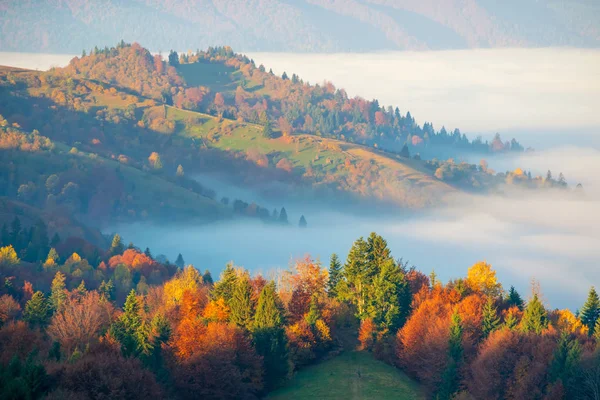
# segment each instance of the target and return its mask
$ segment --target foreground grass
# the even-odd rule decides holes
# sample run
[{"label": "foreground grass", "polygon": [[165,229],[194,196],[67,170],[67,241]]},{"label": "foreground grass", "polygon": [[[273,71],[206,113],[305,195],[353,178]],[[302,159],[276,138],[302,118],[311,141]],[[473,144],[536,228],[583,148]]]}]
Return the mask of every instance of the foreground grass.
[{"label": "foreground grass", "polygon": [[284,387],[274,392],[267,397],[268,400],[299,399],[338,399],[342,400],[369,399],[392,399],[401,400],[424,399],[419,386],[399,370],[373,358],[371,354],[365,352],[347,351],[332,359],[303,369]]}]

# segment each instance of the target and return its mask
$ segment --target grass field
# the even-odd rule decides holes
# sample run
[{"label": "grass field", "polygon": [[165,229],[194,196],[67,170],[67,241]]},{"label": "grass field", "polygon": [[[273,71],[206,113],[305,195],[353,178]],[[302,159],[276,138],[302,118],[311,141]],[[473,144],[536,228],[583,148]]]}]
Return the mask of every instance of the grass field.
[{"label": "grass field", "polygon": [[400,371],[395,368],[373,358],[371,354],[365,352],[347,351],[332,359],[301,370],[286,386],[274,392],[266,398],[270,400],[298,399],[365,400],[384,400],[388,399],[403,400],[423,399],[425,398],[418,385]]}]

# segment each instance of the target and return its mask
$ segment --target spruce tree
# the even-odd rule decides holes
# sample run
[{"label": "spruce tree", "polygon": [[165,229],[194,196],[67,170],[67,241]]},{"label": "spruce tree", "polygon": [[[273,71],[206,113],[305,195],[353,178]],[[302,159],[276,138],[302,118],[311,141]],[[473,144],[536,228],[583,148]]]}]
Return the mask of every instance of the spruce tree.
[{"label": "spruce tree", "polygon": [[275,282],[271,281],[265,285],[261,292],[257,303],[256,312],[254,318],[254,328],[258,329],[278,327],[282,326],[284,322],[283,311],[283,305],[276,292]]},{"label": "spruce tree", "polygon": [[262,131],[263,137],[264,137],[269,139],[273,137],[273,131],[270,120],[267,119],[264,126],[263,127],[263,133]]},{"label": "spruce tree", "polygon": [[498,328],[500,324],[500,320],[497,314],[497,310],[491,297],[488,297],[487,301],[483,308],[482,325],[482,333],[485,339],[492,332]]},{"label": "spruce tree", "polygon": [[330,262],[328,282],[328,293],[329,297],[333,298],[337,297],[337,286],[339,282],[342,278],[343,271],[342,270],[342,266],[338,258],[337,254],[333,253],[331,257]]},{"label": "spruce tree", "polygon": [[303,214],[300,218],[299,223],[299,227],[302,228],[306,228],[307,226],[307,222]]},{"label": "spruce tree", "polygon": [[153,257],[149,248],[147,246],[144,252],[145,255],[151,259],[153,259]]},{"label": "spruce tree", "polygon": [[305,318],[306,322],[310,325],[315,325],[317,321],[321,318],[321,312],[318,300],[318,297],[316,293],[314,293],[311,298],[309,309],[309,311],[306,315]]},{"label": "spruce tree", "polygon": [[537,293],[534,294],[532,300],[527,305],[522,318],[521,325],[521,330],[526,333],[529,332],[533,332],[540,335],[542,331],[548,327],[548,319],[547,312],[543,305],[539,299]]},{"label": "spruce tree", "polygon": [[578,366],[580,357],[582,352],[582,347],[577,339],[571,339],[568,332],[562,332],[557,344],[550,367],[550,381],[555,382],[560,379],[565,387],[569,382],[569,381],[573,376]]},{"label": "spruce tree", "polygon": [[450,330],[448,354],[448,362],[442,376],[442,380],[438,394],[438,398],[443,399],[451,399],[458,390],[458,385],[460,381],[459,372],[463,357],[463,350],[462,341],[463,331],[461,318],[456,311],[452,316]]},{"label": "spruce tree", "polygon": [[284,207],[283,206],[279,214],[279,222],[283,224],[288,224],[288,218],[287,213]]},{"label": "spruce tree", "polygon": [[290,371],[288,344],[287,338],[283,327],[273,327],[269,328],[262,328],[254,330],[252,334],[254,347],[256,351],[263,359],[263,369],[264,367],[263,377],[266,391],[272,390],[280,385],[286,378]]},{"label": "spruce tree", "polygon": [[221,276],[219,281],[215,283],[214,287],[211,293],[213,299],[217,300],[222,297],[227,305],[230,302],[233,295],[234,288],[237,280],[237,274],[233,266],[230,262],[226,267]]},{"label": "spruce tree", "polygon": [[228,304],[231,310],[230,317],[230,321],[241,327],[247,328],[251,328],[253,315],[252,302],[252,288],[249,279],[246,275],[243,275],[238,277],[234,287],[231,299]]},{"label": "spruce tree", "polygon": [[349,252],[344,269],[343,275],[347,288],[343,294],[344,298],[355,304],[359,318],[364,318],[367,304],[367,291],[369,288],[368,247],[367,243],[362,237],[355,241]]},{"label": "spruce tree", "polygon": [[412,300],[410,288],[403,271],[399,265],[390,258],[380,268],[380,272],[373,280],[372,288],[369,292],[369,301],[367,309],[368,316],[371,317],[378,327],[389,333],[394,334],[403,326],[410,313],[410,307]]},{"label": "spruce tree", "polygon": [[600,315],[600,300],[596,291],[594,287],[591,287],[586,301],[580,311],[580,317],[581,321],[584,326],[588,327],[588,335],[590,336],[594,335],[596,324],[599,319]]},{"label": "spruce tree", "polygon": [[508,312],[505,318],[504,322],[504,326],[510,330],[512,330],[516,328],[519,322],[515,314],[511,312]]},{"label": "spruce tree", "polygon": [[24,319],[32,325],[35,326],[42,326],[46,324],[50,316],[51,312],[50,306],[41,291],[36,291],[30,300],[26,302],[24,313]]},{"label": "spruce tree", "polygon": [[124,312],[118,320],[112,324],[110,331],[111,335],[117,339],[121,345],[121,350],[123,355],[128,356],[136,355],[145,348],[144,328],[141,313],[141,306],[136,295],[135,290],[132,289],[127,297],[123,308]]},{"label": "spruce tree", "polygon": [[116,234],[115,234],[112,240],[110,251],[110,254],[113,255],[122,254],[124,250],[124,246],[121,240],[121,239],[120,235]]},{"label": "spruce tree", "polygon": [[511,306],[515,306],[519,308],[521,310],[523,310],[523,307],[524,303],[521,297],[514,287],[515,286],[511,286],[508,294],[507,301],[508,305]]},{"label": "spruce tree", "polygon": [[181,253],[179,253],[175,262],[175,264],[178,268],[183,269],[185,266],[185,262],[183,258]]},{"label": "spruce tree", "polygon": [[65,276],[62,272],[58,271],[55,275],[51,285],[51,289],[50,302],[53,310],[58,311],[60,310],[67,298],[65,279]]},{"label": "spruce tree", "polygon": [[102,281],[100,285],[98,290],[100,294],[102,299],[106,301],[111,301],[113,300],[114,290],[114,285],[111,278],[108,282]]},{"label": "spruce tree", "polygon": [[211,274],[209,270],[207,269],[206,269],[203,274],[202,277],[203,282],[209,285],[213,285],[214,282]]}]

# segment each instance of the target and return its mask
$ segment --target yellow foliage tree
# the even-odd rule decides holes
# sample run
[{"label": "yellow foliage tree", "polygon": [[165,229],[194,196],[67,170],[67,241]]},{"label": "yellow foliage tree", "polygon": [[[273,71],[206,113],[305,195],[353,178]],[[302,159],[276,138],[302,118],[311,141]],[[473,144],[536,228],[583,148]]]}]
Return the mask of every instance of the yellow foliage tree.
[{"label": "yellow foliage tree", "polygon": [[484,262],[478,262],[469,268],[466,282],[469,288],[476,291],[479,291],[489,296],[496,297],[500,295],[502,288],[500,283],[498,283],[496,276],[496,271],[492,269],[491,265]]},{"label": "yellow foliage tree", "polygon": [[189,265],[180,272],[172,279],[164,284],[164,294],[167,307],[171,307],[180,304],[184,293],[187,290],[194,292],[199,288],[202,283],[202,277],[199,273],[193,266]]},{"label": "yellow foliage tree", "polygon": [[16,265],[20,262],[20,260],[17,255],[17,254],[12,245],[9,245],[4,247],[0,248],[0,265],[7,265],[11,266]]},{"label": "yellow foliage tree", "polygon": [[557,330],[570,333],[579,333],[583,335],[587,334],[588,328],[582,324],[579,318],[576,317],[569,309],[564,309],[555,311],[551,317],[552,323]]}]

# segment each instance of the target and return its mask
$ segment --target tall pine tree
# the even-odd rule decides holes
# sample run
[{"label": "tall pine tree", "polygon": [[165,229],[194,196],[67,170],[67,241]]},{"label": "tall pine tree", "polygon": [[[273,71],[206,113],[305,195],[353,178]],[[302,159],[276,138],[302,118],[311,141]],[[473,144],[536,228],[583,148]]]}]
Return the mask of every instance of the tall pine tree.
[{"label": "tall pine tree", "polygon": [[337,287],[339,282],[342,278],[342,266],[337,255],[338,254],[333,253],[331,257],[330,262],[328,282],[328,293],[329,297],[333,298],[337,297]]},{"label": "tall pine tree", "polygon": [[252,325],[253,310],[252,297],[252,287],[247,275],[244,274],[240,276],[239,275],[234,287],[231,299],[228,304],[231,310],[230,321],[238,325],[238,326],[250,329]]},{"label": "tall pine tree", "polygon": [[259,329],[279,327],[283,326],[284,321],[283,306],[281,301],[276,292],[276,288],[275,283],[272,281],[265,285],[261,292],[257,303],[256,312],[254,316],[254,328]]},{"label": "tall pine tree", "polygon": [[497,309],[494,304],[494,300],[490,297],[488,297],[486,303],[483,308],[482,323],[482,333],[484,338],[488,337],[490,333],[497,329],[500,324],[500,320],[497,314]]},{"label": "tall pine tree", "polygon": [[58,271],[55,275],[51,285],[51,289],[50,302],[52,307],[54,311],[59,311],[65,302],[67,298],[65,279],[65,276],[62,272]]},{"label": "tall pine tree", "polygon": [[463,331],[461,318],[456,311],[452,316],[451,320],[448,353],[448,361],[442,376],[442,381],[438,393],[438,399],[451,399],[457,391],[460,380],[459,372],[463,357],[463,350],[462,341]]},{"label": "tall pine tree", "polygon": [[523,308],[524,303],[520,295],[513,286],[511,286],[507,297],[507,302],[509,306],[514,306],[518,307],[521,311]]},{"label": "tall pine tree", "polygon": [[600,315],[600,300],[596,291],[594,287],[591,287],[586,301],[580,311],[580,318],[584,326],[588,327],[588,335],[590,336],[594,335],[596,324],[599,319]]},{"label": "tall pine tree", "polygon": [[542,331],[548,327],[548,320],[547,311],[539,299],[537,293],[535,293],[525,309],[521,322],[521,330],[524,332],[533,332],[540,335]]}]

